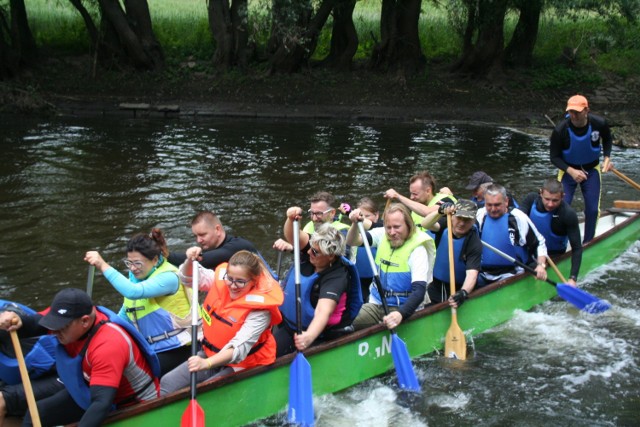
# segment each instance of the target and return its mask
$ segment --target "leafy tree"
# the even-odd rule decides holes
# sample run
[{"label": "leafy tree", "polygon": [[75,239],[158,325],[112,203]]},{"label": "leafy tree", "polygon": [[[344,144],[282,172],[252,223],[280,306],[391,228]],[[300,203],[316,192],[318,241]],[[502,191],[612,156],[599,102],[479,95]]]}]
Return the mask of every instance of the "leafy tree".
[{"label": "leafy tree", "polygon": [[381,40],[374,48],[371,59],[371,66],[376,69],[387,70],[395,68],[401,70],[403,74],[415,72],[423,67],[426,61],[421,49],[418,26],[422,0],[382,0],[382,5],[380,22]]},{"label": "leafy tree", "polygon": [[[91,39],[95,57],[102,65],[107,67],[120,66],[122,62],[132,64],[136,69],[151,70],[156,70],[164,67],[164,53],[153,32],[147,0],[125,0],[121,2],[117,0],[95,0],[99,11],[100,27],[95,24],[92,15],[85,7],[81,0],[69,0],[82,16]],[[95,8],[96,3],[92,3]]]}]

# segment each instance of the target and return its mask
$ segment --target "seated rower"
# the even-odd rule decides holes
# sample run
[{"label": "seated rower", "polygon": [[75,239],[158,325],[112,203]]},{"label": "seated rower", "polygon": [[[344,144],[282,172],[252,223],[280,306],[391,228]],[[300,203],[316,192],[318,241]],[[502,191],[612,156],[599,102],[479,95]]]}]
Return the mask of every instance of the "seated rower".
[{"label": "seated rower", "polygon": [[187,251],[188,260],[180,266],[181,279],[188,285],[192,285],[193,275],[198,274],[199,290],[208,291],[202,306],[203,335],[202,348],[200,352],[161,378],[161,396],[189,386],[191,372],[197,372],[197,382],[201,382],[233,373],[242,370],[273,363],[276,356],[276,344],[270,329],[281,322],[282,318],[278,309],[283,301],[283,293],[277,281],[273,278],[260,258],[255,254],[245,250],[235,253],[227,263],[220,264],[214,271],[198,266],[198,271],[193,271],[193,259],[197,259],[200,248],[196,247]]},{"label": "seated rower", "polygon": [[[78,423],[82,426],[100,426],[112,410],[155,399],[159,396],[159,364],[156,355],[138,331],[114,313],[103,307],[96,307],[84,291],[68,287],[57,293],[46,315],[37,314],[21,316],[14,312],[6,311],[0,315],[0,330],[19,330],[22,337],[41,335],[49,331],[55,335],[58,341],[56,351],[56,368],[65,389],[37,401],[38,412],[43,425],[54,426]],[[33,425],[28,411],[22,425],[27,426]]]},{"label": "seated rower", "polygon": [[[59,381],[55,366],[55,360],[56,338],[52,335],[46,334],[40,336],[24,338],[20,337],[20,342],[25,362],[31,381],[31,386],[35,399],[39,400],[52,395],[64,389],[64,385]],[[8,332],[0,329],[0,426],[4,424],[6,416],[23,418],[28,408],[27,400],[12,342]],[[24,305],[0,299],[0,313],[8,311],[17,313],[20,317],[37,314],[34,310]]]},{"label": "seated rower", "polygon": [[166,260],[167,250],[165,238],[161,230],[155,227],[150,234],[138,234],[132,237],[127,244],[126,257],[123,261],[128,270],[128,278],[105,262],[97,251],[90,251],[85,254],[85,261],[99,269],[110,283],[125,299],[118,315],[134,325],[147,340],[157,354],[160,361],[162,375],[185,361],[190,356],[191,330],[191,292],[183,286],[178,277],[178,269]]},{"label": "seated rower", "polygon": [[529,193],[521,204],[520,209],[527,214],[540,232],[544,237],[549,255],[558,255],[566,252],[569,241],[572,251],[570,275],[567,283],[575,287],[582,259],[582,246],[579,222],[576,211],[564,200],[564,192],[563,185],[554,177],[546,179],[538,193]]},{"label": "seated rower", "polygon": [[[278,357],[296,350],[301,351],[315,343],[337,337],[351,330],[349,326],[362,305],[362,299],[358,274],[355,266],[344,257],[345,249],[345,239],[342,233],[329,224],[322,224],[311,234],[300,230],[299,237],[301,267],[300,265],[302,305],[302,334],[296,334],[296,316],[295,277],[291,270],[284,284],[285,299],[281,310],[284,319],[283,323],[274,329],[278,350]],[[292,239],[293,233],[293,221],[302,217],[302,208],[292,207],[287,210],[287,219],[284,226],[284,235]]]},{"label": "seated rower", "polygon": [[[355,263],[360,279],[363,301],[368,301],[370,292],[369,289],[375,274],[371,268],[369,260],[364,247],[356,247],[356,258]],[[361,211],[363,218],[363,225],[366,230],[374,228],[383,227],[383,223],[380,219],[379,211],[376,203],[368,197],[363,197],[358,201],[357,208]],[[377,249],[372,247],[372,253],[375,258]]]},{"label": "seated rower", "polygon": [[[547,280],[546,263],[547,250],[544,237],[538,231],[527,215],[518,209],[509,209],[508,204],[508,198],[505,188],[493,183],[485,192],[485,207],[480,209],[477,214],[477,218],[481,240],[526,264],[536,264],[535,270],[538,280]],[[512,276],[521,273],[523,269],[485,247],[482,256],[482,270],[476,286],[480,287]]]},{"label": "seated rower", "polygon": [[[422,222],[423,227],[435,233],[436,253],[433,280],[427,287],[429,305],[437,304],[448,299],[451,306],[455,308],[462,304],[475,287],[481,266],[481,258],[483,248],[476,225],[476,216],[478,208],[471,200],[459,199],[455,205],[444,203],[437,212],[429,214]],[[442,216],[450,213],[453,215],[451,219],[452,224],[453,246],[455,269],[455,283],[456,293],[450,296],[450,285],[449,246],[447,224],[447,218]]]},{"label": "seated rower", "polygon": [[[409,209],[400,203],[393,203],[384,211],[384,228],[375,228],[366,232],[370,246],[378,248],[375,260],[384,294],[380,295],[377,286],[371,287],[370,302],[364,304],[353,322],[354,330],[362,329],[382,322],[390,329],[397,327],[403,321],[409,318],[424,302],[427,284],[432,280],[435,255],[435,248],[433,240],[427,233],[417,231]],[[350,215],[352,225],[346,238],[351,245],[362,246],[363,241],[358,229],[357,222],[363,219],[360,209],[355,209]],[[386,298],[390,313],[385,314],[381,298]]]}]

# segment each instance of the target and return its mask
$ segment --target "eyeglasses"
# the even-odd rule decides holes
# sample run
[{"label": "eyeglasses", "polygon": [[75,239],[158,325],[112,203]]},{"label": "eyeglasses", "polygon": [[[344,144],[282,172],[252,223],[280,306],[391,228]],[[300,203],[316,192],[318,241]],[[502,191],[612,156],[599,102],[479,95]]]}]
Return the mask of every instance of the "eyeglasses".
[{"label": "eyeglasses", "polygon": [[142,269],[144,267],[144,263],[141,261],[131,261],[125,258],[125,259],[122,260],[126,267],[131,270],[132,269],[134,268],[140,270],[138,269]]},{"label": "eyeglasses", "polygon": [[312,247],[310,249],[313,255],[317,257],[317,256],[321,256],[324,255],[323,253],[316,249]]},{"label": "eyeglasses", "polygon": [[330,208],[324,211],[315,212],[310,209],[309,208],[308,213],[311,218],[316,217],[321,217],[330,212],[334,208]]},{"label": "eyeglasses", "polygon": [[224,280],[227,286],[235,285],[237,288],[241,289],[245,287],[252,280],[235,279],[231,278],[225,273],[224,277],[223,275],[223,280]]}]

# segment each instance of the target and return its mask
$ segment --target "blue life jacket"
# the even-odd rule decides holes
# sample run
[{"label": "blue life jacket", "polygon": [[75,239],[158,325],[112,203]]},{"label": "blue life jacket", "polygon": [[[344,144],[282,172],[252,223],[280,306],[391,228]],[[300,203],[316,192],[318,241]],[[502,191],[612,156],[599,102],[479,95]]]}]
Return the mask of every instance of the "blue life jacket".
[{"label": "blue life jacket", "polygon": [[[528,255],[525,247],[512,244],[519,240],[518,228],[513,217],[513,223],[510,223],[511,214],[504,214],[500,218],[496,219],[486,215],[482,224],[481,235],[481,240],[496,248],[510,256],[524,263],[528,263]],[[485,247],[483,247],[482,258],[482,269],[487,269],[503,267],[516,267],[513,263]],[[514,235],[510,236],[510,228],[514,229]]]},{"label": "blue life jacket", "polygon": [[[350,278],[350,282],[347,294],[346,310],[350,320],[355,319],[363,303],[362,294],[358,272],[354,264],[344,257],[341,257],[342,262],[347,268]],[[287,325],[293,329],[297,329],[296,322],[295,274],[293,267],[285,278],[283,291],[285,295],[283,304],[280,306],[280,310]],[[313,319],[315,312],[315,308],[311,304],[311,292],[314,284],[320,275],[314,272],[311,276],[300,275],[301,289],[302,329],[306,329]]]},{"label": "blue life jacket", "polygon": [[532,221],[540,233],[544,236],[546,245],[548,250],[556,252],[561,252],[566,251],[568,242],[568,235],[563,236],[553,233],[551,225],[553,216],[553,212],[546,212],[548,211],[540,212],[537,208],[535,201],[531,207],[529,215]]},{"label": "blue life jacket", "polygon": [[[447,227],[443,231],[443,235],[436,250],[436,253],[433,277],[444,283],[450,283],[449,252],[449,244],[447,236]],[[454,267],[455,281],[456,285],[462,285],[466,277],[466,263],[462,258],[462,249],[467,238],[466,234],[463,238],[453,238]],[[474,229],[470,232],[476,232]]]},{"label": "blue life jacket", "polygon": [[[58,373],[67,390],[77,404],[82,408],[86,410],[91,404],[90,388],[85,379],[82,368],[82,361],[92,337],[90,335],[82,351],[74,357],[70,356],[63,345],[58,342],[56,349],[56,364]],[[158,358],[152,348],[147,341],[133,325],[126,321],[110,310],[98,305],[97,310],[109,317],[109,321],[123,328],[134,340],[133,345],[137,344],[140,350],[149,364],[153,375],[160,378],[160,366]],[[102,326],[96,325],[96,329]],[[114,405],[111,409],[116,409]]]},{"label": "blue life jacket", "polygon": [[[55,363],[55,349],[57,341],[54,335],[48,334],[33,339],[37,339],[33,346],[24,356],[26,366],[30,378],[35,379],[50,371]],[[17,359],[0,351],[0,379],[6,383],[12,385],[22,383]],[[10,309],[21,314],[33,315],[37,312],[24,305],[17,303],[0,299],[0,311],[4,311]]]},{"label": "blue life jacket", "polygon": [[[360,278],[373,278],[374,274],[365,248],[366,247],[362,246],[357,248],[355,265],[357,269]],[[375,258],[377,251],[377,247],[372,247],[371,250],[373,258]]]},{"label": "blue life jacket", "polygon": [[569,139],[570,143],[568,149],[563,150],[563,157],[564,161],[572,165],[581,165],[596,162],[599,158],[601,148],[600,145],[593,147],[591,139],[592,135],[592,129],[590,123],[587,132],[582,136],[577,136],[570,127],[568,127]]}]

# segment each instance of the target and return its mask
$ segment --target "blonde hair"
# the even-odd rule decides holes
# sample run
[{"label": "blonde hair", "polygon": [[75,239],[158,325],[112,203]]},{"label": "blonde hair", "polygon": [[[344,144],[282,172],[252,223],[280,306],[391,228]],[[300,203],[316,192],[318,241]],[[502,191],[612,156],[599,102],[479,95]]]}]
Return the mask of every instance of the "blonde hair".
[{"label": "blonde hair", "polygon": [[265,280],[265,278],[271,278],[271,276],[261,257],[255,253],[245,250],[241,250],[232,255],[228,262],[229,266],[233,266],[242,268],[247,271],[250,276],[252,281],[255,281],[257,291],[267,292],[272,288],[274,280]]}]

